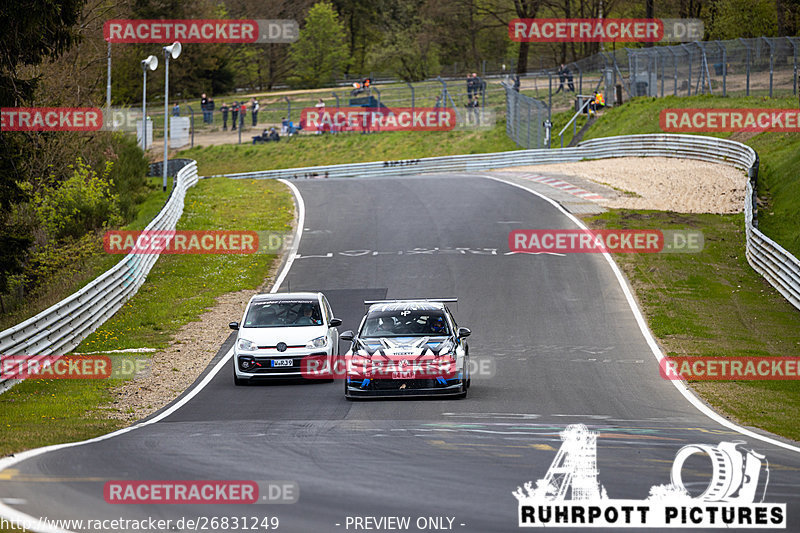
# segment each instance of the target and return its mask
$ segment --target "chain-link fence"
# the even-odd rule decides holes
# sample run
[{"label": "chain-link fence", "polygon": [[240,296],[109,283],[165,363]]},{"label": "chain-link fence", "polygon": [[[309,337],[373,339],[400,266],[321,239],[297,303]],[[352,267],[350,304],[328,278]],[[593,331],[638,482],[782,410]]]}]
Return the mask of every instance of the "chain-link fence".
[{"label": "chain-link fence", "polygon": [[[180,116],[190,118],[190,134],[186,145],[237,142],[251,143],[251,136],[259,135],[263,130],[274,127],[281,132],[283,120],[292,122],[294,127],[298,127],[303,109],[315,107],[320,100],[330,109],[347,107],[426,108],[442,107],[454,109],[458,126],[466,128],[492,127],[505,111],[505,95],[500,79],[487,79],[479,77],[478,82],[473,88],[468,88],[467,79],[455,80],[446,80],[442,78],[415,83],[374,83],[368,88],[349,87],[332,89],[297,91],[282,95],[257,96],[259,108],[254,125],[252,110],[252,95],[221,97],[215,99],[213,112],[205,113],[201,112],[199,100],[178,102]],[[148,116],[152,119],[154,140],[163,139],[164,112],[162,103],[155,103],[148,110]],[[246,107],[243,118],[241,112],[242,104]],[[177,149],[178,145],[170,144]]]},{"label": "chain-link fence", "polygon": [[506,131],[509,137],[519,146],[526,149],[535,149],[548,147],[550,130],[548,125],[549,111],[546,103],[520,93],[511,86],[503,84],[506,100]]},{"label": "chain-link fence", "polygon": [[799,39],[790,37],[770,38],[758,38],[686,43],[678,45],[629,50],[629,91],[635,96],[651,96],[707,94],[783,97],[797,94],[797,68]]}]

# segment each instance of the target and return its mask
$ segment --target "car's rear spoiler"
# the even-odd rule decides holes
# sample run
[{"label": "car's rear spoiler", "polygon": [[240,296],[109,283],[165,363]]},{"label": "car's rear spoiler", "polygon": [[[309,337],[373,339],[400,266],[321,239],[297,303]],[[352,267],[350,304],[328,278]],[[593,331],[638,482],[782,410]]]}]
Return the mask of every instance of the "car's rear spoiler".
[{"label": "car's rear spoiler", "polygon": [[396,299],[374,300],[365,300],[364,305],[380,304],[387,303],[412,302],[419,301],[433,302],[450,303],[454,303],[459,300],[456,298],[406,298],[402,299]]}]

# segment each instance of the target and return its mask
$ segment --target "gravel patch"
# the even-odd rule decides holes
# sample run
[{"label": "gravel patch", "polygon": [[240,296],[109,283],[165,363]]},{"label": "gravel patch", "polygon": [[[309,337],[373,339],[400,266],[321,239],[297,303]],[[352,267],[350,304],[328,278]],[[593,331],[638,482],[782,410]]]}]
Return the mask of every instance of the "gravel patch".
[{"label": "gravel patch", "polygon": [[674,158],[652,157],[633,158],[625,157],[568,163],[537,165],[500,169],[502,171],[522,171],[540,174],[557,174],[561,177],[578,177],[611,187],[620,193],[614,198],[598,201],[600,205],[610,208],[643,209],[670,211],[682,213],[707,213],[726,214],[742,212],[744,207],[746,180],[746,173],[727,165]]}]

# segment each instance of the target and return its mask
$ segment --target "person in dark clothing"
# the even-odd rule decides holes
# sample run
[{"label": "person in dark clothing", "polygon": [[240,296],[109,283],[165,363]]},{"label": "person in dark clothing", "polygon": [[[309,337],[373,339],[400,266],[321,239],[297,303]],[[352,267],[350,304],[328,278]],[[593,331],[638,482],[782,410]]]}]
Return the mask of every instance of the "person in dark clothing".
[{"label": "person in dark clothing", "polygon": [[567,82],[569,91],[574,92],[575,92],[575,89],[572,72],[567,68],[566,70],[567,78]]},{"label": "person in dark clothing", "polygon": [[229,108],[226,103],[223,102],[223,103],[220,109],[222,115],[223,127],[223,131],[227,131],[227,124]]},{"label": "person in dark clothing", "polygon": [[237,126],[238,119],[239,113],[239,105],[238,101],[234,101],[231,108],[232,124],[232,131],[236,130]]},{"label": "person in dark clothing", "polygon": [[558,71],[559,81],[559,86],[555,93],[556,94],[563,90],[564,90],[564,84],[567,78],[567,74],[568,70],[562,62]]},{"label": "person in dark clothing", "polygon": [[213,124],[213,112],[215,109],[215,103],[213,99],[214,98],[209,98],[207,107],[208,111],[208,124]]},{"label": "person in dark clothing", "polygon": [[257,115],[260,108],[259,104],[257,99],[253,98],[251,102],[251,108],[252,126],[255,127],[257,126]]},{"label": "person in dark clothing", "polygon": [[207,96],[204,92],[201,96],[201,98],[200,105],[203,116],[203,121],[204,123],[208,123],[208,100]]}]

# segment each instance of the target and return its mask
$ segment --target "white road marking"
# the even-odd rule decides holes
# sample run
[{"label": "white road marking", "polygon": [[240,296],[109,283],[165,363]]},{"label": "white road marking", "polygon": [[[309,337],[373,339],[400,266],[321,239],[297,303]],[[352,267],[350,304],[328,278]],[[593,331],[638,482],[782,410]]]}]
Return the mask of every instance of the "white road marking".
[{"label": "white road marking", "polygon": [[[669,380],[690,403],[703,414],[715,422],[746,436],[795,452],[800,453],[800,447],[785,443],[770,437],[759,434],[738,425],[726,419],[711,409],[691,392],[683,381],[675,380]],[[611,268],[623,292],[639,328],[658,363],[665,357],[648,326],[638,305],[626,281],[614,260],[608,252],[603,252],[602,254]],[[507,181],[493,176],[483,175],[483,177],[521,189],[542,199],[551,204],[580,228],[588,231],[588,227],[579,219],[565,209],[557,202],[540,193],[513,182]]]}]

